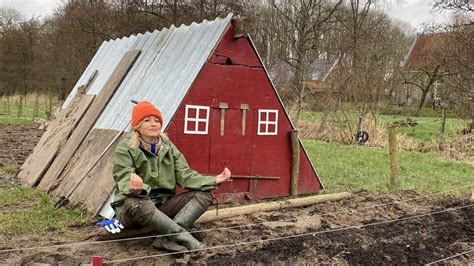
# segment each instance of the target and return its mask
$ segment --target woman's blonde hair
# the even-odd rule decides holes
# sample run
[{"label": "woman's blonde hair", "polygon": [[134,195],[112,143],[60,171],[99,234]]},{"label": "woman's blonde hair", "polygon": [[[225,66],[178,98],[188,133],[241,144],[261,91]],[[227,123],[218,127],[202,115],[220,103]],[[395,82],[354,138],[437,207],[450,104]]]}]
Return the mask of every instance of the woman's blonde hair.
[{"label": "woman's blonde hair", "polygon": [[[132,130],[130,144],[130,148],[135,149],[137,149],[140,145],[140,134],[138,130],[140,127],[142,123],[141,121],[134,130],[133,128]],[[163,140],[168,141],[169,139],[169,138],[166,133],[164,133],[160,131],[159,139],[160,138]]]}]

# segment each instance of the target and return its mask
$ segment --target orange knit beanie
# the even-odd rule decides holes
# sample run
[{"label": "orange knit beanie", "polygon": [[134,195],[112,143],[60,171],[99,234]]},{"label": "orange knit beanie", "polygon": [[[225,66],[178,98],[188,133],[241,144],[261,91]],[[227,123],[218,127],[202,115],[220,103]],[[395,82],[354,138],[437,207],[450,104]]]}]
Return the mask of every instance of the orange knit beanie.
[{"label": "orange knit beanie", "polygon": [[160,121],[161,125],[163,125],[163,118],[161,113],[154,105],[147,101],[140,101],[133,107],[132,112],[132,120],[131,124],[134,129],[138,126],[138,125],[145,117],[149,116],[153,116],[157,117]]}]

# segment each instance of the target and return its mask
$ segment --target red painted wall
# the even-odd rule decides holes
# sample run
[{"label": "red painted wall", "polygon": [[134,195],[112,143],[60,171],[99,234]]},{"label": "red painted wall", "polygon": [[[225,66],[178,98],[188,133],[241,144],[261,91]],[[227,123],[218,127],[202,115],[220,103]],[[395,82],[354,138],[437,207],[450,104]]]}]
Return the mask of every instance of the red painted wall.
[{"label": "red painted wall", "polygon": [[[232,38],[232,27],[230,27],[214,52],[202,69],[187,95],[170,123],[167,132],[172,140],[183,153],[191,167],[202,174],[219,174],[225,167],[229,167],[233,175],[252,176],[264,176],[279,177],[279,180],[267,180],[243,179],[235,178],[233,182],[224,184],[215,192],[217,198],[223,201],[247,198],[265,198],[289,195],[290,189],[291,161],[291,149],[290,134],[292,127],[267,77],[264,69],[259,60],[248,39],[242,38],[236,40]],[[209,131],[207,135],[198,135],[184,134],[185,105],[209,105],[211,109]],[[315,193],[320,190],[320,185],[316,176],[305,153],[301,151],[299,194]],[[278,134],[274,136],[257,136],[258,116],[258,109],[278,109]],[[225,112],[225,125],[224,136],[220,135],[221,112],[219,108],[219,103],[227,103],[229,108]],[[241,104],[248,104],[245,135],[242,135],[242,115]]]}]

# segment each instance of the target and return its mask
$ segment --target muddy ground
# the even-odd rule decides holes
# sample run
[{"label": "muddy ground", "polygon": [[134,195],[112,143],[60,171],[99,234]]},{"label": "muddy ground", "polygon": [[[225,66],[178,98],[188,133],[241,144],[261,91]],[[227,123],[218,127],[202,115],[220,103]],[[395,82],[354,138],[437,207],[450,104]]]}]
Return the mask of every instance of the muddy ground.
[{"label": "muddy ground", "polygon": [[[121,262],[127,264],[208,264],[215,265],[320,263],[355,264],[425,264],[474,249],[474,208],[468,206],[474,203],[467,197],[428,197],[412,191],[402,191],[387,195],[378,195],[359,190],[353,198],[335,202],[329,202],[303,208],[263,213],[245,216],[200,225],[194,230],[216,229],[228,227],[234,228],[196,233],[196,237],[202,240],[207,246],[208,250],[179,255],[166,255],[166,252],[154,250],[151,246],[152,238],[145,239],[111,242],[95,242],[101,232],[91,224],[77,224],[70,227],[70,232],[66,234],[53,230],[36,235],[8,236],[8,232],[1,232],[8,240],[4,243],[0,243],[0,263],[15,264],[43,263],[54,264],[79,264],[90,263],[92,255],[102,255],[105,261],[128,260]],[[19,165],[24,161],[42,132],[28,126],[14,127],[0,125],[0,166]],[[474,263],[474,252],[448,260],[448,264],[470,265]],[[19,184],[13,175],[3,174],[0,178],[0,187],[11,187]],[[387,223],[380,222],[443,210],[451,207],[453,211],[445,212]],[[7,250],[63,244],[75,244],[70,246],[12,251]],[[0,213],[17,211],[3,207]],[[135,259],[133,258],[157,255],[161,257]],[[273,240],[286,236],[295,236],[291,238]]]}]

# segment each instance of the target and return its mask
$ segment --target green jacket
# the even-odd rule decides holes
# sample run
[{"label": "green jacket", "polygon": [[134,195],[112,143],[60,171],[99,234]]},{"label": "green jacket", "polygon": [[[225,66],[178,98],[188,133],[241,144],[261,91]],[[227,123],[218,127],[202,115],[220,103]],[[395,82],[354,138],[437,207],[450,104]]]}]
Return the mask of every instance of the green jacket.
[{"label": "green jacket", "polygon": [[130,192],[129,184],[131,173],[135,173],[142,178],[144,184],[143,191],[139,194],[142,196],[147,196],[156,202],[162,202],[175,194],[176,184],[187,190],[197,190],[204,191],[218,188],[215,182],[217,176],[204,176],[191,169],[183,155],[173,143],[169,140],[162,140],[161,145],[156,156],[142,147],[135,149],[130,148],[130,136],[119,143],[116,149],[113,164],[113,177],[115,181],[115,190],[114,201],[110,204],[114,209],[117,216],[119,215],[125,200],[128,196],[137,195]]}]

